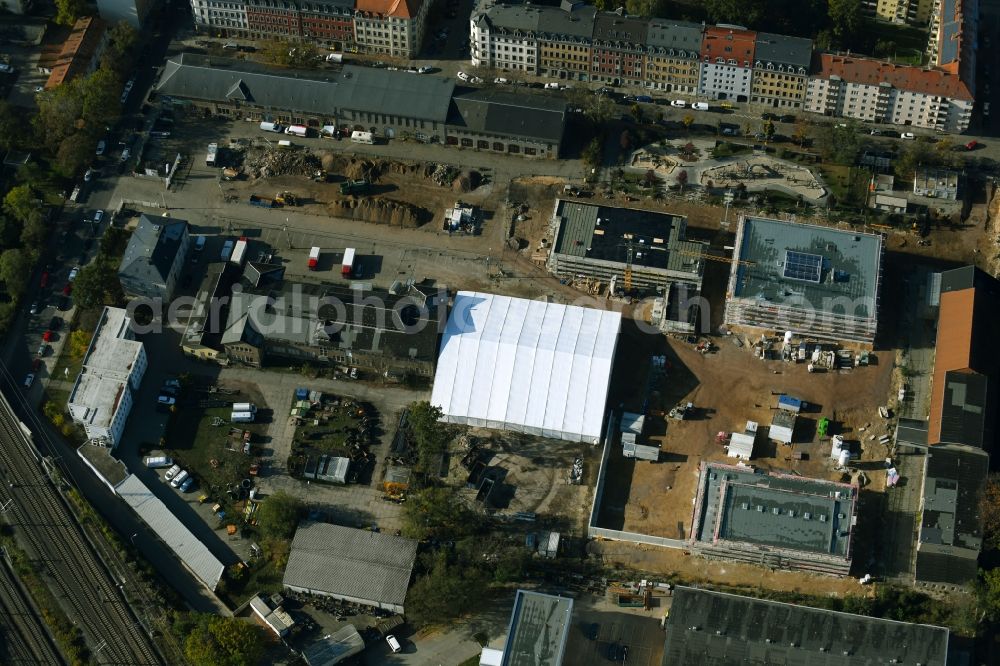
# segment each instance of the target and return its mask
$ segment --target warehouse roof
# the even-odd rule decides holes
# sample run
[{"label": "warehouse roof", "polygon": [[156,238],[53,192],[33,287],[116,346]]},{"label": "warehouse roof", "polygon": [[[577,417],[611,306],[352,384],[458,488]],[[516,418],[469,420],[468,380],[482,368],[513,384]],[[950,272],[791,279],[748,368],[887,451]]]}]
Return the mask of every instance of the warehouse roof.
[{"label": "warehouse roof", "polygon": [[666,213],[628,208],[610,207],[575,201],[557,200],[554,215],[560,220],[554,247],[555,253],[625,265],[627,261],[629,242],[633,247],[633,266],[690,273],[693,277],[703,274],[704,262],[700,257],[705,248],[704,244],[685,240],[687,222],[685,217]]},{"label": "warehouse roof", "polygon": [[513,136],[556,143],[561,141],[565,126],[566,103],[558,98],[535,94],[516,94],[500,91],[480,90],[455,97],[455,112],[449,120],[449,125],[465,127],[474,132],[504,136]]},{"label": "warehouse roof", "polygon": [[988,456],[977,450],[932,447],[928,451],[925,465],[924,500],[918,543],[915,574],[918,581],[964,584],[976,579],[978,555],[982,544],[982,525],[978,504],[978,497],[985,483],[989,466]]},{"label": "warehouse roof", "polygon": [[518,590],[515,600],[502,659],[501,666],[561,666],[572,619],[573,601],[569,598],[522,590]]},{"label": "warehouse roof", "polygon": [[733,664],[793,664],[801,666],[872,666],[891,663],[944,666],[947,662],[949,630],[942,627],[907,623],[680,586],[675,589],[671,608],[666,625],[666,637],[663,663],[690,666],[713,666]]},{"label": "warehouse roof", "polygon": [[152,216],[143,214],[130,237],[119,267],[118,274],[132,280],[137,280],[150,284],[166,283],[172,267],[182,246],[184,235],[188,228],[188,222],[183,219]]},{"label": "warehouse roof", "polygon": [[621,317],[621,313],[482,293],[459,291],[442,338],[431,403],[441,408],[447,421],[510,430],[575,441],[599,441]]},{"label": "warehouse roof", "polygon": [[417,541],[382,533],[330,524],[313,522],[301,524],[296,531],[283,580],[285,586],[308,589],[334,595],[356,598],[379,604],[403,606],[416,556]]},{"label": "warehouse roof", "polygon": [[419,76],[407,72],[365,67],[345,66],[338,74],[323,76],[315,73],[283,72],[243,61],[183,53],[168,60],[156,89],[159,94],[181,98],[223,102],[236,100],[253,106],[331,116],[340,109],[362,111],[442,122],[446,120],[455,82],[447,77]]},{"label": "warehouse roof", "polygon": [[844,484],[716,463],[703,463],[699,481],[700,509],[692,535],[693,540],[710,543],[720,539],[849,558],[857,492],[854,487]]},{"label": "warehouse roof", "polygon": [[115,489],[117,493],[159,537],[209,589],[215,590],[223,573],[224,566],[197,537],[193,535],[180,519],[135,475],[129,475],[126,479],[117,485]]},{"label": "warehouse roof", "polygon": [[882,252],[882,241],[879,235],[794,222],[747,216],[741,219],[740,239],[735,258],[747,263],[734,263],[732,270],[738,271],[734,297],[809,307],[819,312],[843,312],[845,299],[853,309],[853,316],[874,317],[878,298]]}]

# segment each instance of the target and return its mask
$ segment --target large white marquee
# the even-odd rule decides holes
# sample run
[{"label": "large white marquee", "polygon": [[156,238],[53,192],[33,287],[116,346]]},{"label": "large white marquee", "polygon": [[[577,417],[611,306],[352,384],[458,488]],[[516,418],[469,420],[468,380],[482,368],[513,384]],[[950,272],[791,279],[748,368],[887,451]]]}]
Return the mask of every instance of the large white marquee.
[{"label": "large white marquee", "polygon": [[446,421],[474,426],[504,429],[573,441],[598,442],[600,436],[621,318],[620,313],[475,292],[458,292],[442,339],[431,403],[442,409]]}]

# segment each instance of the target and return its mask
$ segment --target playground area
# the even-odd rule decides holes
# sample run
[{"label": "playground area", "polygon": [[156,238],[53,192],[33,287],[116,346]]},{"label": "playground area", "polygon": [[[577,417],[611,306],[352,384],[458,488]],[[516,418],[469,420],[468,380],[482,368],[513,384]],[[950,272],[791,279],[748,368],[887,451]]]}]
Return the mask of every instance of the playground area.
[{"label": "playground area", "polygon": [[776,158],[758,151],[750,153],[717,158],[711,157],[716,142],[712,140],[668,142],[648,145],[636,150],[628,162],[629,169],[639,172],[654,171],[658,177],[666,182],[673,182],[675,172],[682,169],[688,173],[687,182],[714,191],[740,187],[741,183],[748,192],[778,191],[814,203],[823,200],[828,194],[827,189],[810,169],[791,161]]}]

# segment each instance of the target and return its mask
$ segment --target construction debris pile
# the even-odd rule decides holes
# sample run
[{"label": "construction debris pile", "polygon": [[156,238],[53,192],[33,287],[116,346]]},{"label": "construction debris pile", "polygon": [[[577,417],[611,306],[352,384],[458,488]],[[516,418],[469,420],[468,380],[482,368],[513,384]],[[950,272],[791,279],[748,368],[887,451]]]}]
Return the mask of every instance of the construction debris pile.
[{"label": "construction debris pile", "polygon": [[460,170],[450,165],[440,164],[435,165],[429,164],[425,166],[424,178],[429,178],[439,185],[445,187],[451,187],[460,174]]},{"label": "construction debris pile", "polygon": [[431,217],[430,212],[424,209],[405,202],[396,201],[385,198],[343,198],[329,205],[330,216],[348,218],[355,220],[408,228],[416,228],[426,223]]},{"label": "construction debris pile", "polygon": [[250,178],[263,178],[287,175],[295,175],[312,176],[321,166],[320,161],[313,153],[303,150],[281,149],[267,145],[256,144],[246,149],[244,157],[244,169]]}]

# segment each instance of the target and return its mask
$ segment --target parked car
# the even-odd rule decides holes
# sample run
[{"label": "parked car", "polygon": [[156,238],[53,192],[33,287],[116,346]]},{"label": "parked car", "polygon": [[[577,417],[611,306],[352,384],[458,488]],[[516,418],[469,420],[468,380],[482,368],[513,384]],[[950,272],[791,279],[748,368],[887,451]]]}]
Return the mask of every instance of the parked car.
[{"label": "parked car", "polygon": [[505,78],[499,77],[498,77],[494,79],[493,83],[499,85],[506,84],[510,82]]},{"label": "parked car", "polygon": [[175,378],[172,378],[165,380],[163,386],[179,390],[181,388],[181,384],[179,380]]},{"label": "parked car", "polygon": [[481,85],[484,81],[481,77],[475,76],[474,76],[469,79],[469,83],[476,85]]},{"label": "parked car", "polygon": [[[54,332],[50,329],[43,332],[42,340],[47,343],[52,341],[54,337]],[[58,319],[57,317],[53,319]]]},{"label": "parked car", "polygon": [[973,140],[965,144],[965,148],[967,151],[971,151],[976,150],[979,146],[980,144],[975,140]]},{"label": "parked car", "polygon": [[769,112],[765,112],[761,114],[761,119],[765,121],[775,121],[779,120],[779,116],[775,114]]},{"label": "parked car", "polygon": [[185,470],[181,470],[179,474],[170,481],[170,485],[175,488],[177,488],[189,478],[189,473]]},{"label": "parked car", "polygon": [[143,459],[145,465],[150,468],[159,468],[170,467],[174,465],[172,458],[165,456],[148,456]]},{"label": "parked car", "polygon": [[105,214],[103,210],[97,210],[94,215],[93,222],[96,224],[100,224],[103,220],[104,214]]},{"label": "parked car", "polygon": [[174,397],[163,395],[159,395],[157,399],[158,406],[166,407],[170,407],[176,404],[176,400]]},{"label": "parked car", "polygon": [[86,182],[90,182],[93,178],[95,172],[92,168],[88,168],[85,173],[84,176],[84,181]]},{"label": "parked car", "polygon": [[558,90],[559,88],[559,83],[557,82],[549,82],[544,84],[544,89],[551,90]]},{"label": "parked car", "polygon": [[41,311],[41,305],[36,301],[31,304],[30,309],[30,314],[35,315]]},{"label": "parked car", "polygon": [[910,132],[904,132],[900,134],[900,138],[906,140],[915,140],[916,136],[914,133]]},{"label": "parked car", "polygon": [[96,156],[102,156],[106,149],[106,141],[102,139],[98,141],[96,151]]},{"label": "parked car", "polygon": [[181,470],[181,468],[178,464],[174,464],[165,474],[166,481],[169,481],[175,477]]},{"label": "parked car", "polygon": [[789,114],[781,115],[779,119],[781,123],[795,123],[797,120],[796,116]]},{"label": "parked car", "polygon": [[49,347],[49,345],[43,342],[37,350],[36,355],[41,358],[47,354]]},{"label": "parked car", "polygon": [[49,279],[50,277],[48,271],[43,271],[40,278],[40,287],[44,289],[48,286]]},{"label": "parked car", "polygon": [[462,81],[467,82],[471,79],[470,78],[468,74],[467,74],[463,71],[458,71],[456,75],[457,78]]},{"label": "parked car", "polygon": [[74,266],[70,271],[68,275],[68,281],[73,282],[76,278],[80,270],[79,266]]},{"label": "parked car", "polygon": [[130,157],[130,149],[126,147],[122,152],[120,157],[120,161],[123,162],[127,162]]},{"label": "parked car", "polygon": [[35,377],[34,373],[30,373],[26,375],[26,376],[23,382],[23,387],[26,389],[30,389],[33,384]]},{"label": "parked car", "polygon": [[390,634],[386,637],[386,641],[393,653],[398,653],[402,651],[402,647],[400,643],[396,637]]},{"label": "parked car", "polygon": [[434,69],[433,67],[424,65],[418,68],[417,71],[418,74],[423,74],[432,72]]},{"label": "parked car", "polygon": [[188,492],[191,488],[194,482],[194,476],[188,476],[188,478],[180,484],[179,489],[182,493]]},{"label": "parked car", "polygon": [[636,97],[636,101],[640,103],[652,103],[654,99],[650,96],[646,95],[640,95]]},{"label": "parked car", "polygon": [[49,325],[49,329],[53,331],[60,330],[63,324],[63,318],[55,316],[51,318]]},{"label": "parked car", "polygon": [[71,294],[73,286],[71,282],[67,282],[64,286],[61,292],[63,296],[68,296]]}]

